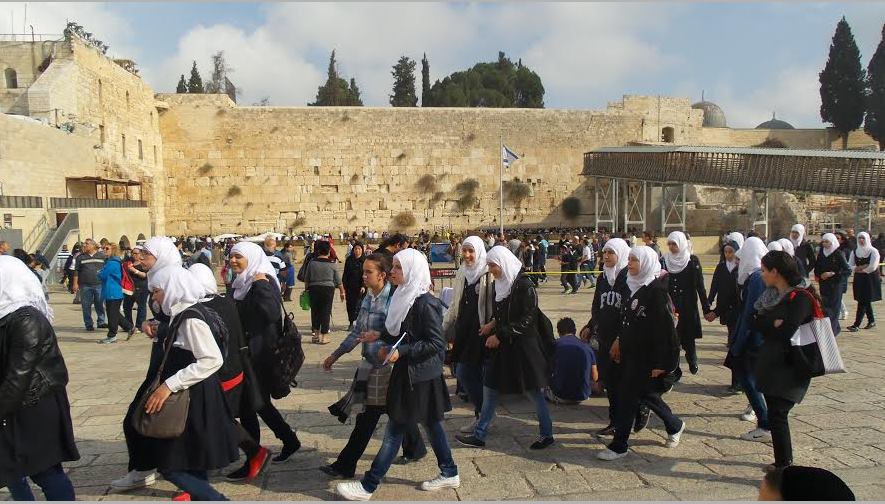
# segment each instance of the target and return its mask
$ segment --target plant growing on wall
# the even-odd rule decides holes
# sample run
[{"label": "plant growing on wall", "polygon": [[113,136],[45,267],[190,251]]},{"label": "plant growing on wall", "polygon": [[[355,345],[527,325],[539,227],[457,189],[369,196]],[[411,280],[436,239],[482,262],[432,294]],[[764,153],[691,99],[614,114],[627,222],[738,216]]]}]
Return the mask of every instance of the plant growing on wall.
[{"label": "plant growing on wall", "polygon": [[479,187],[479,182],[475,179],[471,178],[462,181],[455,185],[455,190],[458,195],[456,205],[459,211],[464,212],[471,208],[473,208],[477,201],[476,192]]},{"label": "plant growing on wall", "polygon": [[416,190],[426,193],[432,193],[437,191],[437,184],[436,177],[431,174],[427,174],[419,178],[415,185]]},{"label": "plant growing on wall", "polygon": [[563,216],[567,219],[571,220],[575,219],[580,215],[581,211],[581,200],[576,197],[567,197],[562,201],[561,206],[561,212]]},{"label": "plant growing on wall", "polygon": [[238,196],[242,194],[242,189],[238,186],[234,185],[229,188],[227,192],[227,197],[233,197]]},{"label": "plant growing on wall", "polygon": [[198,171],[200,175],[206,175],[210,172],[211,172],[214,167],[211,163],[206,162],[206,163],[199,167]]},{"label": "plant growing on wall", "polygon": [[299,228],[306,224],[306,219],[303,217],[298,217],[291,222],[290,227],[290,228],[295,229]]},{"label": "plant growing on wall", "polygon": [[531,189],[529,185],[523,182],[518,178],[508,181],[504,181],[503,184],[504,197],[506,201],[515,205],[515,206],[519,206],[523,200],[531,195]]},{"label": "plant growing on wall", "polygon": [[415,226],[416,222],[416,219],[413,213],[409,212],[401,212],[393,217],[392,222],[394,229],[407,229]]},{"label": "plant growing on wall", "polygon": [[81,39],[84,43],[97,49],[103,54],[106,54],[109,46],[100,40],[94,37],[92,32],[88,32],[79,24],[69,20],[63,32],[65,40],[70,41],[73,36],[76,36]]}]

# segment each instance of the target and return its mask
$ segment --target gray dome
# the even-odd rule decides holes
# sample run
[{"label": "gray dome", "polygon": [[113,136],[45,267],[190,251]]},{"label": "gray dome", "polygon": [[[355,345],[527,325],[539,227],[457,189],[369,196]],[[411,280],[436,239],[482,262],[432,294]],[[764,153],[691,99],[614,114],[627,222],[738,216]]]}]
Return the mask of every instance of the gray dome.
[{"label": "gray dome", "polygon": [[720,107],[714,103],[707,101],[701,101],[691,105],[691,109],[698,109],[704,111],[702,127],[707,127],[726,128],[726,118],[724,113]]},{"label": "gray dome", "polygon": [[756,129],[795,129],[792,125],[784,121],[776,119],[775,114],[772,114],[772,119],[762,123],[757,126]]}]

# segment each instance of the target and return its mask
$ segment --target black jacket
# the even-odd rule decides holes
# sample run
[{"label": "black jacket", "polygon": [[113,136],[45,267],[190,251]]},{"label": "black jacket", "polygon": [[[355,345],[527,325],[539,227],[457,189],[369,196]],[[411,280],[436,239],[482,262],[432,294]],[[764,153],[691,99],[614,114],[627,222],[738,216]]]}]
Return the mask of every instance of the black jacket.
[{"label": "black jacket", "polygon": [[712,310],[720,320],[721,325],[731,325],[736,324],[739,313],[740,303],[740,295],[737,283],[737,277],[738,269],[736,266],[730,273],[725,262],[720,262],[715,269],[712,280],[708,298],[708,302],[711,304],[716,300],[716,307]]},{"label": "black jacket", "polygon": [[363,286],[363,281],[362,277],[363,269],[363,265],[366,256],[362,256],[357,259],[352,254],[346,259],[341,279],[345,289],[350,292],[356,291],[357,293]]},{"label": "black jacket", "polygon": [[[806,376],[790,361],[790,340],[800,325],[810,322],[813,316],[812,303],[809,296],[797,290],[786,297],[770,311],[760,315],[755,313],[751,326],[763,335],[763,343],[759,350],[755,368],[757,387],[763,394],[783,398],[799,404],[804,397],[810,384],[810,377]],[[774,326],[775,320],[784,320],[779,328]]]},{"label": "black jacket", "polygon": [[626,282],[628,270],[625,266],[617,275],[614,286],[610,286],[604,273],[600,273],[597,280],[595,293],[591,308],[591,319],[588,325],[596,336],[601,348],[610,348],[615,339],[619,336],[623,317],[623,307],[630,294]]},{"label": "black jacket", "polygon": [[677,368],[680,347],[672,317],[669,312],[667,289],[659,279],[655,279],[649,285],[642,287],[625,302],[624,317],[620,338],[621,361],[627,370],[647,377],[652,369],[661,369],[669,372]]},{"label": "black jacket", "polygon": [[804,240],[795,250],[795,257],[801,272],[806,276],[810,275],[811,272],[815,270],[816,263],[817,263],[815,251],[811,244],[807,241]]},{"label": "black jacket", "polygon": [[[668,273],[665,280],[669,293],[679,315],[677,331],[682,339],[698,339],[702,337],[702,329],[698,307],[699,299],[704,313],[710,312],[710,308],[700,262],[696,255],[691,255],[688,265],[678,273]],[[662,265],[666,266],[666,261],[662,261]]]},{"label": "black jacket", "polygon": [[[824,256],[822,249],[818,255],[814,270],[815,276],[819,279],[820,295],[825,298],[830,298],[844,292],[843,288],[843,283],[847,283],[851,270],[845,257],[840,250],[836,250],[828,256]],[[834,271],[835,275],[825,280],[820,280],[821,274]]]},{"label": "black jacket", "polygon": [[46,317],[35,308],[27,306],[18,309],[0,320],[0,418],[5,418],[25,406],[32,405],[56,388],[64,388],[68,382],[68,373],[53,329]]},{"label": "black jacket", "polygon": [[243,330],[251,355],[251,360],[263,390],[268,391],[271,384],[270,375],[273,365],[273,357],[272,352],[273,344],[280,335],[282,318],[281,294],[275,283],[268,280],[260,280],[253,283],[250,290],[242,300],[236,301],[237,307]]},{"label": "black jacket", "polygon": [[437,379],[442,375],[443,365],[447,344],[442,331],[443,306],[441,301],[431,294],[426,293],[416,298],[400,327],[400,335],[390,335],[385,329],[382,339],[391,344],[395,343],[403,333],[409,333],[398,348],[400,358],[408,364],[410,380],[412,384],[433,379]]}]

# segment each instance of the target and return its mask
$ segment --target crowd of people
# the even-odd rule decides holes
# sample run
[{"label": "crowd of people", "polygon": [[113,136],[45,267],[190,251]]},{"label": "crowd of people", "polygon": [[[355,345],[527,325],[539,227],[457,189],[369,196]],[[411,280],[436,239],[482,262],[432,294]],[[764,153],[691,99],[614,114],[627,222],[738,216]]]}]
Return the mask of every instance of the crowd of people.
[{"label": "crowd of people", "polygon": [[[154,484],[158,473],[181,490],[176,500],[224,500],[208,473],[231,466],[245,452],[246,464],[226,473],[226,480],[252,482],[273,462],[285,462],[301,449],[300,439],[273,402],[289,395],[291,383],[280,380],[279,340],[286,335],[286,301],[299,280],[304,286],[302,306],[311,309],[311,342],[328,345],[334,291],[346,306],[349,327],[343,341],[321,364],[329,371],[342,356],[360,347],[362,357],[346,395],[328,409],[341,422],[355,415],[354,430],[336,459],[318,469],[334,478],[351,479],[382,415],[388,417],[381,447],[362,477],[336,485],[339,498],[369,501],[393,464],[408,464],[427,456],[422,425],[440,472],[419,487],[427,492],[460,487],[459,471],[443,421],[451,405],[445,370],[451,364],[458,394],[471,404],[475,417],[453,437],[459,444],[480,449],[494,440],[492,427],[501,395],[526,395],[534,405],[539,429],[531,450],[544,450],[556,443],[550,403],[578,403],[599,392],[608,398],[609,422],[594,434],[608,442],[595,458],[607,462],[628,456],[630,435],[647,427],[652,412],[662,420],[668,449],[678,449],[687,425],[664,399],[682,378],[682,353],[691,374],[700,373],[696,345],[704,330],[700,318],[727,326],[729,390],[746,395],[749,406],[734,416],[756,424],[741,439],[772,442],[774,455],[759,493],[774,496],[803,495],[800,481],[836,477],[794,465],[788,413],[804,398],[812,378],[785,355],[798,328],[823,312],[836,333],[850,274],[859,310],[848,332],[875,327],[873,303],[881,299],[880,254],[867,233],[823,234],[817,247],[808,242],[803,225],[795,225],[787,238],[766,242],[734,231],[723,235],[720,259],[707,292],[699,259],[687,233],[670,232],[662,254],[651,231],[638,237],[585,230],[560,230],[558,243],[547,233],[446,235],[457,270],[449,296],[432,293],[429,251],[421,248],[434,238],[414,240],[400,234],[385,234],[379,244],[350,236],[340,274],[332,236],[314,237],[296,273],[295,242],[268,238],[261,243],[153,237],[121,252],[120,244],[84,239],[60,265],[70,292],[78,295],[85,330],[108,329],[99,344],[115,343],[121,328],[128,338],[140,331],[152,340],[147,373],[132,400],[122,424],[129,456],[129,472],[110,484],[119,492]],[[60,464],[79,459],[66,392],[67,372],[52,326],[53,316],[36,256],[0,256],[0,407],[4,435],[0,437],[0,486],[8,486],[14,499],[33,499],[27,477],[41,488],[47,499],[74,500],[74,489]],[[586,323],[580,329],[570,316],[552,323],[538,306],[538,285],[546,280],[546,258],[559,257],[564,294],[595,288]],[[277,455],[260,443],[259,417],[283,444]],[[218,289],[219,279],[228,287],[223,296]]]}]

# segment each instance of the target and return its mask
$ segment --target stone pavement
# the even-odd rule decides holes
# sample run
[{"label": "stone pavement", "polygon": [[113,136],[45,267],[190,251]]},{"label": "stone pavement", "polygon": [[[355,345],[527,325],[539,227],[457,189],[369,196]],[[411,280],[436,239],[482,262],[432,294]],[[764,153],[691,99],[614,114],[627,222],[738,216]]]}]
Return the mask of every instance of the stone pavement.
[{"label": "stone pavement", "polygon": [[[699,344],[701,370],[698,376],[687,375],[666,398],[673,410],[688,423],[680,447],[667,450],[661,422],[653,416],[648,429],[633,437],[631,455],[616,462],[599,462],[594,455],[605,446],[590,433],[605,425],[607,401],[597,397],[575,406],[551,406],[557,444],[541,453],[527,449],[538,433],[531,403],[513,398],[503,403],[485,449],[465,448],[452,439],[458,428],[472,420],[472,410],[453,395],[454,408],[446,422],[462,481],[461,488],[433,494],[420,491],[417,484],[438,474],[433,456],[408,466],[394,466],[375,495],[375,500],[692,500],[755,499],[763,466],[773,460],[771,445],[740,440],[738,436],[754,426],[738,418],[747,403],[744,397],[727,395],[728,370],[723,367],[725,331],[718,323],[704,325],[705,335]],[[109,482],[126,473],[127,454],[121,426],[122,417],[145,373],[149,351],[149,340],[138,334],[131,341],[102,346],[95,344],[102,334],[84,332],[79,309],[65,292],[52,292],[58,336],[70,373],[69,393],[81,460],[66,465],[81,500],[170,500],[175,488],[164,480],[149,488],[120,494],[109,493]],[[790,419],[796,463],[827,468],[845,478],[861,499],[881,499],[885,492],[885,349],[882,328],[839,336],[839,342],[850,373],[815,379],[805,401],[795,409]],[[255,484],[231,484],[215,478],[216,488],[236,500],[330,500],[335,483],[316,468],[334,458],[348,437],[353,425],[340,423],[325,409],[344,394],[359,358],[358,350],[340,360],[329,374],[318,365],[343,337],[346,319],[342,304],[335,302],[333,345],[305,345],[307,358],[298,389],[277,404],[297,430],[305,448],[287,463],[272,466]],[[557,278],[541,287],[541,307],[553,321],[571,315],[580,326],[588,319],[593,290],[584,288],[578,295],[561,296]],[[380,426],[358,468],[358,474],[367,469],[378,448],[383,430]],[[301,328],[309,327],[309,314],[291,303]],[[280,449],[277,441],[266,428],[262,438],[275,450]],[[0,499],[10,496],[2,489]]]}]

